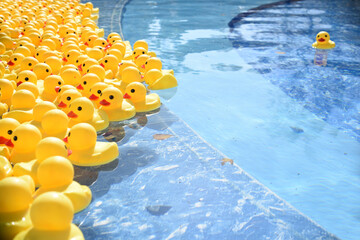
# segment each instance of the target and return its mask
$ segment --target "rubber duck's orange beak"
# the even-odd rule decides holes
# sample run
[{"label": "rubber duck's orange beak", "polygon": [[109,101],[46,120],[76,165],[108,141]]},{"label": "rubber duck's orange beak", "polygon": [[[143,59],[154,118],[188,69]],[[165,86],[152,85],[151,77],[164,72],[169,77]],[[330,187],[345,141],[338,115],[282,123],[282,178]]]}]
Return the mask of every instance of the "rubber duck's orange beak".
[{"label": "rubber duck's orange beak", "polygon": [[0,144],[6,144],[6,141],[7,143],[10,139],[5,138],[1,136],[0,137]]},{"label": "rubber duck's orange beak", "polygon": [[131,96],[129,94],[125,93],[123,97],[125,99],[131,99]]},{"label": "rubber duck's orange beak", "polygon": [[94,101],[98,99],[99,97],[93,94],[88,98],[93,101]]},{"label": "rubber duck's orange beak", "polygon": [[72,118],[76,118],[79,116],[72,111],[70,111],[67,115],[68,117]]},{"label": "rubber duck's orange beak", "polygon": [[67,107],[67,103],[66,105],[65,103],[61,101],[58,105],[58,107],[63,108]]},{"label": "rubber duck's orange beak", "polygon": [[10,61],[6,63],[8,64],[6,65],[13,66],[16,64],[14,63],[10,60]]},{"label": "rubber duck's orange beak", "polygon": [[84,45],[89,46],[88,42],[85,42]]},{"label": "rubber duck's orange beak", "polygon": [[78,69],[81,71],[83,71],[81,64],[78,66]]},{"label": "rubber duck's orange beak", "polygon": [[104,68],[105,68],[105,66],[102,62],[100,65],[101,66]]},{"label": "rubber duck's orange beak", "polygon": [[56,92],[58,93],[60,89],[60,86],[56,86],[55,89]]},{"label": "rubber duck's orange beak", "polygon": [[[72,152],[69,148],[68,150],[68,155],[69,157],[72,153]],[[67,137],[65,138],[67,139]],[[69,141],[65,141],[67,142]]]},{"label": "rubber duck's orange beak", "polygon": [[323,38],[318,39],[319,42],[325,42],[325,39]]},{"label": "rubber duck's orange beak", "polygon": [[144,69],[145,69],[145,65],[144,63],[141,67]]},{"label": "rubber duck's orange beak", "polygon": [[80,90],[84,90],[84,89],[80,83],[76,88]]},{"label": "rubber duck's orange beak", "polygon": [[17,81],[17,86],[18,86],[24,82],[20,81],[18,83]]},{"label": "rubber duck's orange beak", "polygon": [[106,106],[110,105],[110,103],[104,99],[99,102],[100,104],[101,105]]},{"label": "rubber duck's orange beak", "polygon": [[62,61],[67,62],[68,61],[66,57],[65,56],[62,60]]},{"label": "rubber duck's orange beak", "polygon": [[68,137],[63,138],[63,141],[66,143],[68,143]]},{"label": "rubber duck's orange beak", "polygon": [[9,147],[14,147],[14,145],[11,140],[9,140],[4,144]]}]

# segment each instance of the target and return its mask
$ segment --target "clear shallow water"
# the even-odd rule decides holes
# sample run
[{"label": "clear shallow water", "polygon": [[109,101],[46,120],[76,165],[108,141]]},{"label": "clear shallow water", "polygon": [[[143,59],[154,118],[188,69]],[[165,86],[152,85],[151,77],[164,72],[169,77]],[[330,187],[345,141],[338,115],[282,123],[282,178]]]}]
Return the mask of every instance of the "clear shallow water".
[{"label": "clear shallow water", "polygon": [[[336,98],[339,75],[344,83],[351,76],[357,75],[350,71],[346,74],[338,69],[356,69],[356,55],[349,55],[355,48],[350,40],[347,45],[342,45],[341,34],[331,34],[339,46],[330,54],[328,67],[319,70],[311,65],[314,53],[313,49],[309,48],[319,27],[332,30],[330,10],[311,11],[298,4],[298,14],[286,16],[287,22],[282,22],[284,16],[272,17],[259,37],[255,30],[262,26],[258,23],[239,28],[242,35],[251,38],[240,40],[243,45],[250,40],[254,44],[237,49],[232,45],[239,35],[229,35],[228,22],[240,12],[265,2],[245,1],[214,1],[210,4],[206,1],[145,1],[132,0],[126,7],[123,22],[123,31],[125,39],[132,42],[144,38],[163,61],[164,68],[173,68],[180,83],[177,93],[166,105],[186,122],[207,141],[233,159],[245,170],[302,212],[336,235],[344,239],[356,239],[360,232],[360,210],[358,206],[360,193],[359,180],[359,168],[360,145],[354,138],[353,131],[349,134],[342,128],[313,111],[306,104],[317,107],[322,112],[329,112],[324,108],[329,105],[334,106],[331,102],[339,103],[340,117],[347,110],[341,106],[354,102],[354,97],[348,101]],[[331,79],[331,84],[312,82],[323,88],[331,86],[329,96],[321,101],[317,98],[319,91],[313,88],[304,77],[314,72]],[[301,44],[293,49],[282,42],[288,35],[276,35],[279,23],[286,25],[285,33],[301,21],[302,30],[296,34]],[[309,89],[309,95],[314,101],[295,97],[302,91],[290,90],[301,83]],[[358,35],[354,35],[354,23],[349,22],[338,29],[358,40]],[[308,67],[305,75],[295,71],[292,81],[285,81],[296,65],[301,69]],[[262,36],[272,39],[273,43],[254,50],[259,39],[263,41]],[[338,54],[342,52],[350,61],[334,62],[331,54]],[[277,71],[279,61],[283,66],[291,66],[286,75],[284,70]],[[253,21],[265,21],[261,16]],[[350,86],[357,82],[350,79]],[[342,122],[341,118],[331,118]],[[287,53],[278,55],[277,51]],[[272,71],[278,74],[271,76]],[[274,29],[266,29],[274,25]]]}]

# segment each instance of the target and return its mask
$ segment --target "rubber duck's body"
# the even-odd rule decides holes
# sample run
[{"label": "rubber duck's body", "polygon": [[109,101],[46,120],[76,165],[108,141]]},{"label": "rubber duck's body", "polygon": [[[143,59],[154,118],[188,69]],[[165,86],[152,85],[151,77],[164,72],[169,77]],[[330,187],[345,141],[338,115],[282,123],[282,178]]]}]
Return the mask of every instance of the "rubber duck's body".
[{"label": "rubber duck's body", "polygon": [[27,229],[31,226],[31,221],[29,215],[29,208],[32,201],[32,195],[35,188],[29,176],[25,176],[23,177],[7,177],[1,180],[0,181],[0,196],[1,194],[0,203],[0,233],[1,239],[8,240],[12,239],[20,232]]},{"label": "rubber duck's body", "polygon": [[11,98],[15,90],[16,85],[9,80],[5,79],[0,79],[1,97],[1,101],[2,103],[6,103],[9,106],[11,106]]},{"label": "rubber duck's body", "polygon": [[120,83],[120,90],[124,93],[127,86],[127,85],[133,82],[142,82],[142,75],[140,71],[135,67],[131,66],[127,67],[122,71],[122,79]]},{"label": "rubber duck's body", "polygon": [[56,156],[45,159],[42,163],[40,163],[37,174],[41,186],[35,193],[35,197],[47,192],[52,191],[60,192],[67,196],[71,200],[73,204],[75,213],[80,211],[86,208],[90,204],[92,196],[91,191],[88,186],[83,186],[73,180],[74,174],[74,170],[73,166],[69,160],[64,157]]},{"label": "rubber duck's body", "polygon": [[41,94],[41,99],[45,101],[49,101],[53,102],[56,99],[57,95],[57,91],[55,90],[59,89],[56,87],[61,87],[64,83],[63,79],[58,75],[53,75],[46,77],[44,81],[44,88],[42,93]]},{"label": "rubber duck's body", "polygon": [[74,208],[70,199],[61,193],[53,192],[47,192],[36,198],[30,208],[30,215],[32,226],[16,235],[15,240],[47,240],[51,239],[56,240],[85,240],[81,231],[76,225],[71,223],[74,215]]},{"label": "rubber duck's body", "polygon": [[107,115],[105,111],[100,109],[95,109],[93,104],[88,98],[82,97],[74,100],[71,104],[69,108],[68,116],[70,119],[69,123],[69,127],[71,127],[79,123],[81,123],[85,122],[90,124],[97,130],[95,131],[99,131],[103,130],[109,126],[109,120]]},{"label": "rubber duck's body", "polygon": [[160,99],[158,95],[155,93],[151,93],[153,94],[146,95],[146,90],[145,86],[141,83],[135,82],[129,84],[126,88],[125,93],[123,97],[126,99],[130,100],[133,104],[136,110],[136,112],[146,112],[154,110],[160,107],[161,105]]},{"label": "rubber duck's body", "polygon": [[69,120],[67,115],[63,111],[56,109],[46,112],[43,116],[41,122],[41,124],[43,132],[43,137],[56,137],[60,139],[62,139],[67,136],[68,130],[68,124]]},{"label": "rubber duck's body", "polygon": [[84,166],[93,166],[102,165],[111,162],[117,158],[119,154],[117,144],[113,142],[96,142],[97,136],[95,128],[89,124],[85,123],[79,123],[71,128],[67,138],[63,141],[67,142],[70,149],[73,153],[69,156],[69,160],[75,165]]},{"label": "rubber duck's body", "polygon": [[1,156],[0,154],[0,180],[13,175],[13,171],[12,166],[9,161],[5,156]]},{"label": "rubber duck's body", "polygon": [[35,97],[32,92],[23,89],[15,92],[12,97],[10,111],[4,114],[3,113],[3,118],[13,118],[17,120],[21,123],[27,122],[32,120],[33,118],[33,108],[36,104],[36,100]]},{"label": "rubber duck's body", "polygon": [[43,101],[36,104],[33,109],[33,120],[29,122],[31,124],[38,128],[43,135],[43,132],[41,124],[42,118],[45,113],[53,109],[57,109],[54,103],[47,101]]},{"label": "rubber duck's body", "polygon": [[153,90],[160,90],[167,89],[175,87],[179,86],[178,85],[177,81],[173,74],[158,70],[159,69],[153,69],[148,71],[145,75],[145,81],[148,85],[148,89]]},{"label": "rubber duck's body", "polygon": [[319,49],[331,49],[335,47],[335,42],[332,41],[331,42],[329,33],[325,32],[326,31],[322,31],[318,33],[316,38],[316,42],[312,44],[313,47]]},{"label": "rubber duck's body", "polygon": [[136,113],[134,106],[130,104],[130,103],[123,99],[123,96],[121,91],[114,87],[109,87],[102,91],[102,94],[101,99],[99,103],[101,105],[100,109],[104,110],[107,114],[109,118],[110,121],[122,121],[134,117]]}]

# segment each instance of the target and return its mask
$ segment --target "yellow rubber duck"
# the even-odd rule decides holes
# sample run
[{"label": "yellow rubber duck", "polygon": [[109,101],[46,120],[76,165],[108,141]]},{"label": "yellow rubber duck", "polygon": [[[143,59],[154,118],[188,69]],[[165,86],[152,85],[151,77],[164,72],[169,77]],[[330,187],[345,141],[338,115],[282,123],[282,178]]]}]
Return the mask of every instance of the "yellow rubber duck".
[{"label": "yellow rubber duck", "polygon": [[123,58],[123,55],[120,50],[116,49],[111,49],[109,50],[108,50],[106,55],[113,55],[117,58],[118,62],[121,62]]},{"label": "yellow rubber duck", "polygon": [[[106,78],[111,79],[115,78],[116,75],[118,71],[119,62],[117,58],[113,55],[106,55],[102,60],[101,58],[100,65],[105,69],[106,73]],[[108,71],[110,70],[111,72]]]},{"label": "yellow rubber duck", "polygon": [[38,143],[42,138],[41,133],[36,127],[30,124],[22,124],[15,129],[13,133],[13,137],[5,144],[8,146],[13,148],[9,160],[13,163],[23,162],[27,162],[35,159],[35,153],[36,147]]},{"label": "yellow rubber duck", "polygon": [[19,73],[16,79],[16,85],[18,86],[23,83],[28,82],[34,83],[36,86],[37,82],[37,78],[36,74],[32,71],[28,70],[24,70]]},{"label": "yellow rubber duck", "polygon": [[41,99],[45,101],[49,101],[53,102],[56,99],[58,91],[63,84],[64,86],[64,82],[60,75],[51,75],[47,77],[46,77],[44,81],[44,88],[42,93],[41,94]]},{"label": "yellow rubber duck", "polygon": [[140,71],[143,72],[145,71],[145,65],[146,61],[151,57],[149,55],[143,54],[144,55],[140,55],[135,61],[135,63]]},{"label": "yellow rubber duck", "polygon": [[124,96],[122,96],[126,99],[129,99],[134,105],[136,112],[146,112],[154,110],[160,107],[161,105],[160,99],[158,95],[155,93],[151,93],[153,94],[146,95],[146,90],[145,86],[141,83],[137,82],[134,82],[127,85]]},{"label": "yellow rubber duck", "polygon": [[81,75],[79,71],[76,69],[70,68],[65,70],[61,73],[60,74],[61,78],[64,80],[64,84],[69,85],[76,86],[80,83]]},{"label": "yellow rubber duck", "polygon": [[67,116],[63,111],[56,109],[55,110],[51,110],[44,114],[42,118],[41,124],[43,131],[43,137],[56,137],[62,139],[66,137],[68,132],[68,124],[69,120]]},{"label": "yellow rubber duck", "polygon": [[138,68],[131,66],[129,66],[122,71],[122,79],[120,83],[120,90],[124,92],[128,84],[134,82],[142,82],[142,75]]},{"label": "yellow rubber duck", "polygon": [[73,101],[78,98],[82,97],[81,93],[75,88],[73,89],[69,89],[62,92],[62,91],[60,90],[64,87],[68,85],[65,85],[59,89],[60,92],[58,93],[60,94],[56,101],[54,102],[58,102],[58,108],[59,108],[66,113],[70,112],[69,111],[69,106],[71,103]]},{"label": "yellow rubber duck", "polygon": [[49,65],[52,71],[52,74],[58,74],[61,68],[62,64],[62,62],[60,58],[56,56],[49,56],[51,57],[47,57],[44,62],[45,64]]},{"label": "yellow rubber duck", "polygon": [[90,96],[90,88],[96,83],[101,82],[100,78],[95,74],[91,73],[86,73],[81,79],[80,83],[77,87],[78,90],[80,90],[83,96],[88,97]]},{"label": "yellow rubber duck", "polygon": [[5,119],[0,119],[0,146],[2,147],[6,147],[5,145],[12,137],[12,135],[14,131],[20,124],[16,119],[10,118],[3,118]]},{"label": "yellow rubber duck", "polygon": [[25,57],[25,56],[19,53],[15,53],[11,55],[10,59],[7,63],[7,66],[8,64],[10,70],[14,69],[19,66],[20,66],[20,65],[22,61]]},{"label": "yellow rubber duck", "polygon": [[322,49],[331,49],[335,47],[335,42],[332,41],[331,42],[329,33],[325,32],[326,31],[322,31],[318,33],[316,37],[316,42],[311,45],[315,48]]},{"label": "yellow rubber duck", "polygon": [[6,103],[2,103],[1,100],[2,96],[1,91],[0,89],[0,117],[3,117],[1,116],[9,110],[9,109],[8,105]]},{"label": "yellow rubber duck", "polygon": [[178,86],[178,83],[176,79],[173,74],[167,73],[165,73],[157,69],[153,69],[148,71],[145,75],[145,81],[147,85],[148,83],[148,89],[153,90],[160,90],[172,88]]},{"label": "yellow rubber duck", "polygon": [[27,47],[23,46],[18,46],[20,47],[15,48],[14,53],[19,53],[23,55],[24,57],[28,57],[31,56],[31,52]]},{"label": "yellow rubber duck", "polygon": [[81,231],[76,225],[71,223],[74,215],[74,208],[70,199],[61,193],[55,192],[47,192],[36,198],[33,202],[30,209],[30,215],[32,226],[29,228],[19,233],[15,236],[14,240],[47,240],[51,239],[72,240],[85,240]]},{"label": "yellow rubber duck", "polygon": [[4,156],[1,156],[0,154],[0,180],[5,179],[3,178],[9,177],[13,175],[13,170],[11,165],[8,159]]},{"label": "yellow rubber duck", "polygon": [[96,131],[94,127],[87,123],[80,123],[73,126],[70,130],[68,136],[63,140],[68,143],[68,145],[72,153],[69,157],[69,159],[74,165],[85,166],[93,166],[102,165],[110,162],[114,160],[118,157],[119,153],[117,144],[113,142],[97,142],[97,136]]},{"label": "yellow rubber duck", "polygon": [[135,61],[140,55],[147,54],[147,50],[146,49],[142,47],[137,47],[139,48],[134,49],[132,57],[133,57],[133,61]]},{"label": "yellow rubber duck", "polygon": [[29,175],[33,179],[35,186],[39,186],[39,181],[37,175],[39,165],[46,159],[50,157],[57,156],[67,157],[69,154],[67,147],[61,139],[53,137],[46,137],[39,142],[36,147],[35,154],[36,158],[28,162],[22,162],[14,164],[13,173],[14,176],[18,176]]},{"label": "yellow rubber duck", "polygon": [[22,177],[8,177],[0,180],[0,196],[1,194],[0,203],[0,233],[1,239],[8,240],[12,239],[20,232],[27,229],[31,226],[31,221],[29,215],[29,207],[33,200],[32,195],[35,188],[33,183],[29,176],[24,176]]},{"label": "yellow rubber duck", "polygon": [[36,103],[40,102],[42,100],[38,99],[40,92],[39,94],[40,87],[33,83],[34,82],[28,82],[26,81],[20,85],[16,88],[16,91],[22,90],[22,89],[30,91],[34,96],[35,98]]},{"label": "yellow rubber duck", "polygon": [[122,73],[125,68],[126,70],[126,68],[131,66],[137,68],[137,66],[133,61],[123,60],[119,65],[118,75],[117,73],[116,78],[118,80],[122,80]]},{"label": "yellow rubber duck", "polygon": [[39,63],[34,66],[33,71],[36,75],[38,80],[43,80],[48,76],[52,74],[52,70],[48,64],[44,63]]},{"label": "yellow rubber duck", "polygon": [[148,51],[148,45],[146,41],[144,40],[139,40],[135,42],[133,46],[133,49],[138,49],[136,48],[141,47],[147,51]]},{"label": "yellow rubber duck", "polygon": [[167,74],[168,73],[173,75],[174,73],[175,72],[171,69],[172,70],[162,70],[162,63],[160,59],[156,57],[150,57],[145,63],[145,73],[153,69],[157,69],[163,73],[163,74]]},{"label": "yellow rubber duck", "polygon": [[104,57],[104,52],[98,47],[95,47],[91,48],[86,48],[85,51],[88,56],[93,59],[98,60],[99,60]]},{"label": "yellow rubber duck", "polygon": [[123,43],[118,42],[116,43],[112,43],[111,48],[110,46],[109,50],[116,49],[120,51],[122,54],[124,59],[126,52],[126,45]]},{"label": "yellow rubber duck", "polygon": [[90,66],[87,70],[87,73],[91,73],[95,74],[99,77],[102,82],[106,79],[105,78],[106,73],[104,68],[99,65],[92,65],[94,66]]},{"label": "yellow rubber duck", "polygon": [[87,72],[88,68],[94,65],[98,65],[98,63],[95,59],[89,58],[88,58],[84,60],[80,66],[79,70],[84,74]]},{"label": "yellow rubber duck", "polygon": [[57,109],[54,103],[53,103],[49,101],[41,101],[36,104],[33,109],[33,120],[29,122],[29,123],[33,125],[39,129],[42,134],[43,132],[41,124],[41,123],[43,115],[47,112],[54,109]]},{"label": "yellow rubber duck", "polygon": [[97,82],[99,83],[95,83],[90,89],[89,95],[91,96],[87,97],[92,101],[95,107],[98,108],[101,106],[99,102],[100,102],[100,98],[102,94],[102,91],[108,87],[109,87],[109,85],[103,82]]},{"label": "yellow rubber duck", "polygon": [[90,124],[97,130],[95,131],[100,131],[106,129],[109,125],[109,119],[105,111],[101,110],[95,109],[93,104],[88,98],[84,97],[82,97],[75,99],[70,105],[68,114],[67,114],[70,119],[69,123],[69,127],[71,127],[79,123],[85,122]]},{"label": "yellow rubber duck", "polygon": [[3,114],[3,118],[13,118],[17,120],[21,123],[27,122],[32,120],[33,118],[33,108],[36,104],[36,102],[35,97],[33,93],[27,90],[22,89],[17,91],[13,94],[12,101],[11,99],[12,105],[10,107],[10,111],[6,113]]},{"label": "yellow rubber duck", "polygon": [[90,204],[92,196],[91,191],[89,187],[81,185],[75,181],[73,181],[74,173],[74,169],[72,164],[69,160],[64,157],[58,156],[54,156],[46,159],[40,163],[37,173],[38,178],[41,186],[35,193],[35,198],[47,192],[54,191],[62,193],[70,199],[74,207],[75,214],[76,213],[83,210]]},{"label": "yellow rubber duck", "polygon": [[11,98],[15,90],[16,84],[11,82],[10,80],[4,79],[0,79],[0,85],[1,93],[2,97],[1,102],[6,103],[9,107],[11,104]]},{"label": "yellow rubber duck", "polygon": [[33,57],[26,57],[21,61],[20,66],[21,71],[28,70],[33,70],[34,66],[40,62],[35,58]]},{"label": "yellow rubber duck", "polygon": [[99,104],[101,105],[100,109],[104,110],[107,114],[109,118],[110,121],[122,121],[134,117],[136,113],[135,108],[135,107],[125,100],[121,91],[118,89],[114,87],[108,87],[102,91]]},{"label": "yellow rubber duck", "polygon": [[76,61],[81,54],[78,50],[71,50],[69,51],[64,54],[64,58],[62,59],[65,63],[66,64],[76,64]]}]

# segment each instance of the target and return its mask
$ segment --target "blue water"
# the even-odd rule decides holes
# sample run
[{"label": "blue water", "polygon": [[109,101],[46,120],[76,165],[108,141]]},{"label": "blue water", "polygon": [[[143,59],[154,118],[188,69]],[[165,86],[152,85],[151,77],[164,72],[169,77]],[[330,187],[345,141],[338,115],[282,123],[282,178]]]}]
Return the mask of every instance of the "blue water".
[{"label": "blue water", "polygon": [[[164,68],[173,68],[180,85],[175,96],[165,104],[208,142],[231,158],[245,170],[284,199],[329,231],[344,239],[357,239],[360,234],[360,211],[359,206],[360,192],[359,169],[360,145],[357,140],[359,127],[359,93],[358,89],[359,71],[359,32],[358,6],[355,1],[302,1],[286,6],[278,6],[249,15],[245,21],[239,22],[231,34],[227,23],[239,13],[269,1],[208,1],[161,0],[147,1],[132,0],[126,5],[122,25],[125,39],[134,42],[139,39],[145,39],[162,60]],[[328,65],[324,67],[312,66],[315,50],[310,47],[319,29],[327,29],[338,46],[328,56]]]}]

